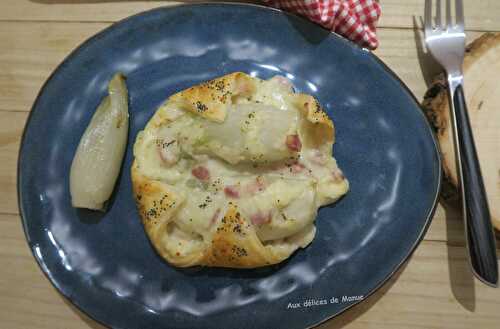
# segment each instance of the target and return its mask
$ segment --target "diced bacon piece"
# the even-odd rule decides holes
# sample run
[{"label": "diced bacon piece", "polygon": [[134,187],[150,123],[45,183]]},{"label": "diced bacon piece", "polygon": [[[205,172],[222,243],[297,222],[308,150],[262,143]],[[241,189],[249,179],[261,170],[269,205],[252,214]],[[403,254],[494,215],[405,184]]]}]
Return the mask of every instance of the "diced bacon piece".
[{"label": "diced bacon piece", "polygon": [[219,207],[215,212],[211,219],[210,224],[213,225],[217,220],[221,212],[221,210]]},{"label": "diced bacon piece", "polygon": [[299,152],[301,150],[302,146],[302,144],[298,135],[296,134],[292,134],[294,135],[287,135],[286,138],[286,142],[285,142],[288,149],[295,152]]},{"label": "diced bacon piece", "polygon": [[264,213],[260,211],[250,216],[250,219],[253,225],[255,225],[259,226],[270,222],[271,220],[271,212],[265,213]]},{"label": "diced bacon piece", "polygon": [[291,172],[294,173],[298,173],[302,172],[305,168],[306,167],[302,164],[297,162],[297,163],[292,164],[290,168],[291,168]]},{"label": "diced bacon piece", "polygon": [[224,192],[227,197],[236,199],[240,197],[240,194],[238,189],[237,186],[231,185],[232,186],[227,186],[224,188]]},{"label": "diced bacon piece", "polygon": [[191,172],[193,176],[202,181],[206,181],[209,180],[210,176],[210,174],[207,168],[203,166],[198,166],[194,168],[193,168]]}]

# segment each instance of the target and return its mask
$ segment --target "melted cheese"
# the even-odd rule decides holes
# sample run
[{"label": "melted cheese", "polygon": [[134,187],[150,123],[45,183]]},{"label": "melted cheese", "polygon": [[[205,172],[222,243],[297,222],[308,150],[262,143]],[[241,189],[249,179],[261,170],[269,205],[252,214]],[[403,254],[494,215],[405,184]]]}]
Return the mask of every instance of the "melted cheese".
[{"label": "melted cheese", "polygon": [[[185,201],[175,216],[175,225],[169,227],[175,239],[165,242],[169,245],[179,243],[186,245],[188,250],[199,248],[203,241],[210,241],[210,237],[226,210],[228,202],[237,203],[245,219],[249,219],[256,228],[257,235],[265,245],[277,252],[288,248],[307,245],[314,236],[315,229],[313,224],[319,207],[334,201],[347,192],[348,185],[331,154],[332,142],[313,149],[308,142],[308,129],[303,129],[305,118],[294,105],[291,85],[282,78],[274,78],[267,81],[259,80],[256,92],[250,97],[237,98],[228,109],[224,123],[210,121],[191,113],[172,108],[164,110],[162,116],[165,122],[156,127],[149,125],[138,137],[134,149],[137,163],[143,173],[150,177],[173,185],[187,196]],[[301,151],[291,148],[287,141],[288,136],[297,136],[299,142],[303,140]]]}]

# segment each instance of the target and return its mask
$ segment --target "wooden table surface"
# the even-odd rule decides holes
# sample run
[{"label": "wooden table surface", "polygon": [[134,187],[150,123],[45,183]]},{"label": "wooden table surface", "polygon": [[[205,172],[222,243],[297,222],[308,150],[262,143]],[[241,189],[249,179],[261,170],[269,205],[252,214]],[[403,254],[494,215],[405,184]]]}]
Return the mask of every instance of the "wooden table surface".
[{"label": "wooden table surface", "polygon": [[[18,148],[24,124],[36,95],[46,78],[68,53],[84,40],[118,20],[141,11],[160,6],[170,6],[180,3],[167,1],[71,0],[0,0],[0,327],[9,329],[30,328],[43,329],[104,328],[77,310],[55,290],[39,269],[27,246],[20,221],[16,193],[16,172]],[[338,317],[322,325],[322,329],[345,328],[482,328],[500,328],[500,290],[487,287],[472,277],[467,262],[461,218],[457,207],[440,203],[428,232],[409,262],[377,292],[365,301]],[[418,99],[422,99],[429,79],[436,70],[429,62],[422,49],[421,18],[424,0],[384,0],[382,4],[382,16],[378,30],[380,46],[375,52],[409,87]],[[500,0],[465,0],[466,21],[469,40],[486,31],[500,31]]]}]

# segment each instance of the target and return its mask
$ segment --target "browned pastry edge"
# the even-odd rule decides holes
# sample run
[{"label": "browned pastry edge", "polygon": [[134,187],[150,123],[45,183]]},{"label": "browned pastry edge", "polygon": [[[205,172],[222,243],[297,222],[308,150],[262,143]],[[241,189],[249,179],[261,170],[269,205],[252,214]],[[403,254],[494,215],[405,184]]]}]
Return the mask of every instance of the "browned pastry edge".
[{"label": "browned pastry edge", "polygon": [[[131,169],[133,190],[142,223],[149,238],[158,253],[171,264],[180,267],[199,265],[238,268],[252,268],[279,263],[290,256],[299,246],[283,248],[263,244],[257,236],[254,228],[239,212],[236,204],[228,203],[226,212],[213,233],[211,241],[203,241],[200,248],[189,253],[174,252],[165,248],[163,241],[168,233],[168,225],[175,216],[175,212],[182,206],[183,198],[173,187],[160,181],[151,179],[142,173],[135,159]],[[167,114],[170,106],[196,114],[209,120],[220,122],[225,120],[228,105],[237,97],[250,97],[255,91],[258,80],[240,72],[236,72],[192,87],[171,96],[158,110],[147,125],[154,129],[170,121]],[[302,112],[308,122],[303,128],[312,138],[308,141],[312,146],[334,142],[334,125],[315,98],[305,94],[295,94],[292,101]]]}]

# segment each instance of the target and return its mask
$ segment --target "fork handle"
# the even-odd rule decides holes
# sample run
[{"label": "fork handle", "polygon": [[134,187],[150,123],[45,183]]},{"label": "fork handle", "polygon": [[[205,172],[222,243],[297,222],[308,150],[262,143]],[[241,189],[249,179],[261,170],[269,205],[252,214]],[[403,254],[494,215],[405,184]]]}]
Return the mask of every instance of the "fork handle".
[{"label": "fork handle", "polygon": [[455,88],[452,95],[456,127],[454,136],[458,139],[457,166],[460,177],[461,189],[467,241],[471,264],[474,271],[479,277],[487,283],[493,286],[498,286],[498,267],[496,253],[496,246],[487,199],[470,123],[463,90],[462,83]]}]

